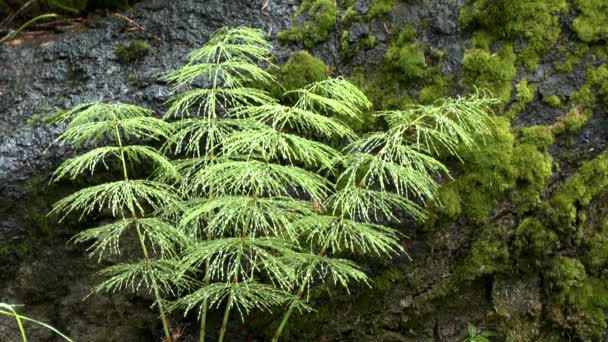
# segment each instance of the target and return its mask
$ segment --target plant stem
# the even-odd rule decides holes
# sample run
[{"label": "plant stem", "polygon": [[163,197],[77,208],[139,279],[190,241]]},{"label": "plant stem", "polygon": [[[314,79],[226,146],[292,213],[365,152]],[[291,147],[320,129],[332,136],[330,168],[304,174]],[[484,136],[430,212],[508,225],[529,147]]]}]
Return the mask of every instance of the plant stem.
[{"label": "plant stem", "polygon": [[[208,302],[208,298],[205,298],[202,305],[202,310],[200,326],[200,333],[199,342],[205,342],[206,326],[206,322]],[[209,271],[209,260],[205,264],[205,272],[204,287],[208,286],[210,282]],[[207,233],[207,241],[212,241],[213,237],[211,233]]]},{"label": "plant stem", "polygon": [[[172,340],[163,305],[156,279],[151,267],[151,262],[145,242],[145,239],[141,231],[138,219],[139,219],[132,202],[130,205],[131,216],[135,223],[135,227],[142,250],[146,267],[152,275],[151,278],[152,286],[156,300],[158,304],[161,320],[165,337],[167,342],[171,342]],[[128,173],[126,164],[126,160],[118,126],[118,123],[114,126],[120,153],[120,157],[122,164],[124,179],[128,181]]]},{"label": "plant stem", "polygon": [[27,342],[28,341],[23,325],[19,315],[17,314],[14,315],[14,316],[16,320],[17,324],[23,340],[23,342]]},{"label": "plant stem", "polygon": [[[272,342],[277,342],[279,339],[292,313],[295,306],[295,301],[290,304],[288,309],[282,319],[280,324],[275,333],[273,337]],[[296,295],[296,300],[300,300],[305,291],[306,285],[310,280],[315,265],[314,264],[309,267],[306,276],[303,280],[301,285]],[[318,254],[318,256],[324,256],[328,247],[329,241],[327,241]]]}]

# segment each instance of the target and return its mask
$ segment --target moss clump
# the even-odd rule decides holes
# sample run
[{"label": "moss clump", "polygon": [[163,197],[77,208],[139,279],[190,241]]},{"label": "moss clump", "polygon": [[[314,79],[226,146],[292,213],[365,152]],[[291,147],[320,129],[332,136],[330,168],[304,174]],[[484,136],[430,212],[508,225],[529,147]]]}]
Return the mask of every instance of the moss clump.
[{"label": "moss clump", "polygon": [[536,208],[541,202],[541,196],[546,186],[549,179],[553,174],[552,170],[553,160],[550,154],[544,148],[529,144],[518,144],[513,149],[513,155],[512,164],[516,175],[515,186],[512,192],[511,199],[520,213]]},{"label": "moss clump", "polygon": [[504,271],[510,257],[509,249],[504,240],[505,233],[504,228],[490,226],[485,228],[482,232],[481,237],[474,242],[464,263],[455,271],[456,277],[460,280],[473,280],[482,276]]},{"label": "moss clump", "polygon": [[397,77],[405,81],[417,80],[427,76],[427,66],[425,54],[425,49],[423,44],[416,41],[416,29],[412,27],[406,27],[390,45],[385,56],[385,64],[394,72],[398,73]]},{"label": "moss clump", "polygon": [[510,109],[506,114],[506,117],[512,120],[530,103],[533,101],[537,89],[537,85],[529,85],[525,78],[516,85],[517,96],[516,94],[516,101]]},{"label": "moss clump", "polygon": [[552,145],[554,144],[555,138],[550,126],[533,126],[529,127],[521,128],[521,144],[530,144],[535,146],[540,149],[546,150]]},{"label": "moss clump", "polygon": [[608,153],[603,153],[594,160],[584,163],[574,175],[567,179],[557,192],[552,201],[551,214],[552,220],[556,226],[565,229],[572,226],[577,223],[579,209],[588,206],[592,199],[596,196],[608,190]]},{"label": "moss clump", "polygon": [[579,44],[574,48],[569,51],[564,47],[562,46],[559,47],[560,52],[566,55],[565,60],[556,64],[555,67],[555,71],[569,73],[573,71],[575,66],[581,62],[583,58],[589,51],[589,46],[585,44]]},{"label": "moss clump", "polygon": [[527,39],[527,46],[519,53],[519,58],[529,70],[534,70],[539,61],[541,55],[552,47],[558,39],[560,33],[559,14],[564,12],[569,8],[566,0],[475,0],[469,2],[461,8],[460,21],[466,27],[486,31],[497,39],[512,41],[518,38],[523,38]]},{"label": "moss clump", "polygon": [[301,88],[309,84],[327,79],[330,75],[330,71],[327,65],[321,60],[311,55],[305,51],[292,52],[290,57],[286,63],[280,67],[276,73],[275,73],[279,83],[288,91]]},{"label": "moss clump", "polygon": [[292,21],[297,22],[293,28],[283,31],[278,34],[278,39],[286,41],[302,41],[307,48],[311,48],[326,40],[336,24],[338,12],[336,2],[332,0],[303,0],[299,10],[293,14]]},{"label": "moss clump", "polygon": [[599,231],[598,231],[586,238],[584,244],[585,256],[584,260],[587,267],[590,271],[600,276],[606,276],[606,274],[608,263],[608,216],[602,220]]},{"label": "moss clump", "polygon": [[516,73],[516,69],[514,63],[516,58],[511,45],[506,45],[495,54],[491,54],[489,51],[475,48],[467,50],[464,55],[463,62],[463,81],[467,84],[490,90],[494,96],[501,100],[503,106],[508,103],[511,97],[511,83]]},{"label": "moss clump", "polygon": [[586,124],[590,120],[591,111],[587,111],[583,113],[576,107],[574,107],[561,117],[559,119],[556,123],[551,126],[553,134],[557,135],[566,133],[571,135],[576,133],[580,131]]},{"label": "moss clump", "polygon": [[484,222],[499,197],[507,191],[513,188],[516,175],[512,164],[515,139],[511,132],[508,120],[498,117],[492,137],[485,137],[485,144],[480,142],[482,148],[465,153],[461,157],[466,163],[459,168],[455,182],[462,200],[463,211],[468,219],[473,222],[480,223]]},{"label": "moss clump", "polygon": [[579,260],[563,256],[558,256],[552,259],[550,267],[545,274],[545,278],[550,282],[550,286],[561,293],[566,293],[575,288],[581,287],[587,276],[584,265]]},{"label": "moss clump", "polygon": [[608,3],[604,0],[574,0],[576,7],[581,11],[574,21],[574,28],[581,40],[585,42],[596,42],[602,40],[608,40]]},{"label": "moss clump", "polygon": [[592,110],[595,106],[597,101],[595,89],[604,104],[608,104],[608,68],[605,63],[596,68],[592,67],[587,68],[586,75],[587,76],[585,84],[577,92],[573,93],[571,99],[573,103],[582,107],[587,110]]},{"label": "moss clump", "polygon": [[395,0],[372,0],[370,6],[369,10],[367,14],[367,19],[371,19],[389,14],[392,10],[395,4]]},{"label": "moss clump", "polygon": [[521,141],[517,140],[515,135],[516,131],[512,131],[508,119],[501,117],[495,119],[496,125],[492,136],[484,137],[485,142],[480,141],[480,149],[465,153],[461,156],[466,164],[459,166],[453,186],[457,189],[462,211],[469,220],[474,223],[481,223],[485,222],[489,214],[496,204],[498,200],[508,195],[518,213],[529,211],[537,207],[541,202],[541,197],[549,179],[552,175],[553,159],[546,150],[553,142],[553,135],[549,127],[539,127],[523,129]]},{"label": "moss clump", "polygon": [[549,284],[551,304],[548,311],[548,319],[560,325],[565,329],[571,331],[576,338],[585,341],[595,340],[604,335],[607,327],[607,321],[606,309],[608,309],[608,284],[606,280],[602,280],[588,276],[585,267],[578,259],[562,256],[554,257],[549,268],[545,273],[545,278]]},{"label": "moss clump", "polygon": [[551,107],[555,107],[553,108],[559,107],[561,106],[561,102],[560,98],[556,95],[552,95],[543,98],[543,103]]},{"label": "moss clump", "polygon": [[534,218],[525,218],[518,226],[515,233],[515,239],[513,246],[515,253],[519,256],[538,256],[550,254],[557,244],[558,240],[557,234],[543,225],[542,222]]},{"label": "moss clump", "polygon": [[151,46],[147,42],[140,40],[130,40],[126,43],[118,42],[114,47],[114,51],[117,56],[121,62],[126,63],[132,62],[143,58],[150,54],[151,50]]}]

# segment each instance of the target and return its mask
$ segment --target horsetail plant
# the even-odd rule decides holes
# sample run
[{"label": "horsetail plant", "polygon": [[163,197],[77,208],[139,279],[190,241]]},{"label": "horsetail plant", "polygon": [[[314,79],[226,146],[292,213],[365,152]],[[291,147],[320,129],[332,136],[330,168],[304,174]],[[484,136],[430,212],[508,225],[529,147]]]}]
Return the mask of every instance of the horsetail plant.
[{"label": "horsetail plant", "polygon": [[[343,157],[337,159],[333,168],[340,171],[334,186],[335,192],[323,202],[324,214],[306,217],[295,223],[301,233],[301,238],[313,252],[306,262],[300,265],[300,286],[292,302],[288,307],[272,341],[278,341],[293,309],[301,299],[306,289],[315,278],[322,279],[332,272],[334,282],[346,287],[348,283],[341,269],[326,257],[328,253],[346,250],[353,254],[365,254],[372,253],[389,257],[396,252],[402,251],[396,231],[377,222],[397,222],[401,219],[395,215],[396,208],[417,220],[425,219],[423,208],[418,204],[428,200],[437,201],[436,192],[439,185],[432,176],[442,174],[449,177],[449,171],[436,157],[450,155],[458,157],[459,149],[475,147],[475,135],[490,134],[491,123],[490,107],[498,101],[477,93],[466,98],[447,99],[430,106],[412,106],[400,111],[382,112],[375,114],[385,118],[389,125],[388,131],[371,133],[356,139],[343,148]],[[302,92],[304,96],[296,103],[296,107],[324,108],[321,98]],[[313,92],[317,85],[310,85],[307,90]],[[345,110],[335,106],[332,110]]]},{"label": "horsetail plant", "polygon": [[[67,123],[66,131],[57,138],[59,144],[68,144],[76,148],[93,148],[89,151],[62,163],[54,173],[52,180],[73,179],[80,175],[93,172],[102,165],[108,170],[108,162],[113,159],[120,163],[120,180],[84,188],[66,197],[55,204],[51,213],[63,218],[74,212],[79,213],[81,219],[94,212],[109,210],[116,221],[108,224],[82,231],[72,239],[76,242],[89,242],[91,255],[98,255],[100,259],[105,253],[120,254],[119,241],[129,231],[134,231],[139,241],[142,257],[139,262],[118,264],[102,270],[101,274],[107,278],[95,288],[93,292],[118,290],[129,288],[136,292],[143,284],[153,292],[167,342],[171,340],[170,328],[166,316],[162,294],[175,290],[174,273],[177,266],[168,258],[177,254],[180,247],[186,243],[185,235],[161,218],[147,215],[151,211],[180,207],[181,203],[174,189],[165,183],[147,179],[133,179],[128,166],[146,161],[153,163],[163,177],[176,179],[180,176],[174,167],[162,154],[152,147],[143,145],[126,145],[127,140],[150,141],[166,140],[174,129],[169,123],[151,116],[152,111],[139,107],[120,103],[108,104],[96,102],[77,106],[73,109],[58,113],[52,120],[56,123]],[[155,253],[159,256],[158,260],[153,259]]]},{"label": "horsetail plant", "polygon": [[244,28],[219,30],[204,47],[192,53],[187,65],[166,77],[180,89],[190,87],[195,80],[204,84],[204,88],[190,89],[173,97],[167,116],[179,118],[174,124],[177,130],[169,146],[176,154],[187,157],[175,162],[183,177],[181,186],[188,201],[179,226],[196,240],[182,255],[182,276],[193,268],[203,271],[204,285],[196,291],[177,300],[172,307],[190,310],[198,306],[201,323],[200,341],[204,341],[207,308],[225,306],[219,341],[224,338],[230,312],[234,306],[242,315],[254,309],[269,310],[272,306],[285,305],[286,312],[273,338],[278,341],[292,311],[310,309],[302,297],[313,282],[329,280],[348,289],[350,281],[368,282],[367,276],[351,261],[337,257],[341,252],[390,256],[403,251],[396,231],[382,224],[401,220],[395,213],[397,209],[417,220],[424,220],[424,201],[436,201],[437,182],[434,177],[440,174],[449,175],[448,170],[437,158],[458,154],[459,149],[474,147],[474,135],[489,133],[489,106],[496,101],[478,95],[451,100],[424,107],[410,107],[400,111],[377,113],[389,123],[389,130],[360,137],[337,118],[355,119],[372,108],[365,95],[343,78],[328,79],[283,94],[284,103],[272,98],[264,91],[250,86],[276,81],[258,65],[270,62],[270,48],[260,31]]},{"label": "horsetail plant", "polygon": [[[236,106],[265,103],[273,100],[263,91],[249,85],[273,82],[273,77],[258,65],[270,62],[270,44],[265,40],[263,31],[247,28],[219,29],[204,46],[190,54],[188,64],[168,74],[164,79],[172,83],[179,93],[171,98],[166,118],[179,118],[174,124],[176,131],[166,148],[184,159],[174,162],[183,175],[182,188],[191,208],[202,210],[198,215],[205,215],[204,209],[220,210],[222,202],[209,203],[207,196],[213,193],[203,194],[192,190],[190,178],[196,171],[219,162],[216,154],[227,136],[232,132],[250,126],[252,122],[225,118],[226,111]],[[255,297],[247,297],[254,294],[266,293],[268,298],[256,298],[261,301],[277,297],[279,293],[268,287],[264,293],[262,285],[242,276],[243,269],[239,264],[244,250],[233,256],[233,267],[226,276],[224,283],[210,283],[219,276],[211,254],[188,259],[189,264],[196,266],[204,265],[203,288],[196,292],[175,302],[174,307],[185,306],[188,312],[194,302],[199,307],[200,325],[200,342],[205,340],[208,306],[220,305],[223,299],[227,297],[226,313],[220,334],[222,340],[226,330],[228,316],[233,304],[248,311]],[[181,225],[193,241],[222,247],[215,238],[227,236],[219,229],[199,229],[191,212],[187,210]],[[247,238],[250,234],[246,229],[239,234],[241,239]],[[203,87],[192,87],[195,81],[203,82]],[[189,251],[196,251],[196,244]],[[245,246],[233,245],[240,248]]]}]

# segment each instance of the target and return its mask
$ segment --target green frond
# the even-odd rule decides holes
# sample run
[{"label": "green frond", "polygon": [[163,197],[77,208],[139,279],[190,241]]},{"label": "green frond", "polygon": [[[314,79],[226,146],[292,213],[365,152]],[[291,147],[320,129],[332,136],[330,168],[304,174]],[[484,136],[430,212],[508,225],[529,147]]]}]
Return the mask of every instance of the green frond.
[{"label": "green frond", "polygon": [[196,206],[192,206],[190,210],[186,211],[180,224],[182,229],[198,239],[209,234],[216,237],[229,236],[241,236],[247,233],[250,237],[267,236],[287,237],[295,235],[289,231],[291,222],[300,218],[304,215],[311,215],[313,211],[311,203],[290,198],[258,198],[242,196],[230,196],[226,197],[213,197],[207,200],[201,201]]},{"label": "green frond", "polygon": [[263,61],[268,62],[271,57],[271,45],[266,39],[266,34],[263,30],[243,27],[235,28],[222,28],[216,31],[204,46],[190,53],[189,58],[189,63],[207,62],[211,62],[236,59],[245,60],[254,63]]},{"label": "green frond", "polygon": [[378,158],[401,165],[408,168],[412,168],[421,173],[449,175],[449,170],[439,161],[426,153],[419,150],[415,145],[410,142],[399,132],[394,129],[389,129],[388,131],[371,133],[357,140],[350,144],[344,149],[345,153],[358,154],[356,153],[375,154]]},{"label": "green frond", "polygon": [[145,208],[149,207],[153,210],[159,210],[166,207],[175,207],[181,205],[173,188],[167,185],[153,181],[143,180],[125,180],[103,184],[83,189],[66,197],[55,204],[49,215],[55,215],[62,214],[62,219],[73,212],[81,212],[81,218],[96,210],[99,211],[109,208],[114,216],[123,216],[123,210],[128,210],[135,213],[145,214]]},{"label": "green frond", "polygon": [[245,316],[253,310],[258,310],[270,312],[272,308],[284,305],[293,297],[290,293],[269,285],[262,284],[252,280],[236,283],[213,283],[177,300],[172,304],[171,309],[184,309],[184,316],[191,310],[197,307],[199,308],[198,313],[200,318],[203,308],[203,302],[212,308],[218,308],[222,305],[227,305],[229,297],[231,300],[231,307],[227,309],[236,308],[243,321]]},{"label": "green frond", "polygon": [[136,263],[124,263],[108,267],[100,271],[98,275],[107,278],[93,289],[93,293],[106,292],[116,292],[128,289],[134,292],[138,291],[143,287],[148,289],[152,289],[154,283],[162,292],[174,294],[176,290],[185,286],[190,286],[186,283],[187,278],[180,278],[176,277],[180,265],[173,261],[164,259],[162,260],[152,261],[148,262],[144,260]]},{"label": "green frond", "polygon": [[322,282],[331,281],[335,287],[338,285],[345,288],[348,292],[348,284],[352,281],[369,284],[368,278],[366,274],[362,272],[357,264],[349,260],[312,254],[308,253],[301,253],[293,257],[293,267],[296,268],[296,272],[300,275],[301,280],[308,288],[312,279],[320,279]]},{"label": "green frond", "polygon": [[88,247],[89,256],[92,257],[96,255],[98,256],[98,262],[100,261],[105,253],[114,254],[120,254],[120,249],[119,245],[121,236],[130,228],[133,223],[133,219],[121,219],[121,220],[108,224],[84,230],[72,237],[71,241],[75,243],[83,243],[92,242],[91,246]]},{"label": "green frond", "polygon": [[190,177],[190,189],[194,191],[199,190],[216,195],[235,195],[281,197],[288,197],[294,195],[307,195],[316,201],[321,202],[329,190],[329,184],[327,180],[316,174],[297,167],[274,164],[253,160],[234,160],[209,165]]},{"label": "green frond", "polygon": [[397,194],[384,191],[378,191],[366,189],[352,185],[341,189],[328,198],[327,205],[330,209],[333,215],[352,220],[362,220],[366,222],[378,222],[382,218],[397,222],[401,219],[395,216],[396,209],[400,209],[410,216],[417,220],[423,221],[426,217],[421,207],[414,202]]},{"label": "green frond", "polygon": [[283,161],[290,165],[303,164],[310,167],[330,167],[335,164],[335,160],[340,158],[340,153],[329,146],[318,142],[302,138],[296,135],[280,132],[268,126],[264,126],[259,128],[237,132],[233,134],[227,139],[223,148],[223,154],[229,157],[232,155],[254,156],[268,162],[275,161]]},{"label": "green frond", "polygon": [[128,219],[124,219],[108,224],[88,229],[76,234],[71,240],[76,243],[93,242],[88,249],[90,256],[97,255],[100,261],[106,251],[111,254],[120,254],[119,244],[121,236],[129,229],[134,229],[138,224],[145,240],[149,241],[153,249],[159,247],[161,256],[176,256],[179,248],[187,244],[187,237],[180,231],[167,222],[159,218],[150,217],[152,218]]},{"label": "green frond", "polygon": [[165,145],[164,150],[170,150],[176,154],[184,154],[191,156],[199,157],[202,155],[214,153],[214,149],[221,145],[227,138],[231,134],[239,130],[259,128],[265,127],[264,125],[253,120],[223,119],[190,118],[177,121],[174,125],[176,128],[176,133],[172,136],[170,141]]},{"label": "green frond", "polygon": [[394,229],[380,225],[367,223],[362,223],[333,216],[319,215],[309,215],[293,223],[294,229],[300,231],[301,238],[309,244],[313,246],[328,246],[332,251],[337,252],[344,250],[357,254],[373,254],[389,256],[397,252],[403,251],[403,247],[400,245],[397,233]]},{"label": "green frond", "polygon": [[144,116],[150,116],[154,113],[151,110],[137,106],[120,103],[112,103],[112,104],[96,102],[78,105],[68,110],[58,112],[50,119],[50,123],[61,123],[68,122],[68,128],[81,125],[86,123],[100,121],[115,121]]},{"label": "green frond", "polygon": [[126,139],[167,139],[174,130],[172,125],[162,120],[156,118],[143,116],[116,120],[109,120],[85,122],[78,125],[70,125],[56,140],[61,143],[66,143],[78,147],[107,142],[107,140],[117,142],[116,132]]},{"label": "green frond", "polygon": [[[87,173],[93,174],[95,169],[100,163],[108,170],[106,163],[107,157],[121,158],[121,148],[112,146],[110,147],[102,147],[94,149],[82,155],[64,161],[55,171],[51,180],[56,181],[66,178],[73,179],[78,176]],[[159,170],[167,177],[173,179],[177,179],[180,177],[177,171],[171,162],[154,149],[150,147],[133,145],[124,147],[122,151],[127,161],[131,163],[138,163],[145,159],[152,161]]]},{"label": "green frond", "polygon": [[316,82],[309,85],[304,88],[286,92],[285,95],[293,94],[299,97],[294,107],[312,111],[319,110],[323,113],[329,114],[330,113],[341,115],[356,119],[362,111],[371,109],[372,105],[363,92],[347,80],[342,77],[338,77]]},{"label": "green frond", "polygon": [[219,88],[238,88],[245,87],[247,83],[252,82],[268,84],[274,81],[274,77],[266,71],[257,65],[245,60],[232,59],[224,61],[220,63],[206,63],[188,64],[170,73],[163,79],[174,85],[175,90],[189,86],[195,81],[200,79],[204,80],[211,81],[212,85],[211,89],[216,90]]},{"label": "green frond", "polygon": [[332,118],[304,109],[285,106],[277,103],[270,103],[258,106],[244,106],[236,108],[229,114],[240,118],[249,117],[259,121],[272,123],[272,126],[280,130],[290,129],[302,134],[310,134],[319,136],[326,139],[339,138],[345,138],[351,140],[356,139],[356,134],[351,128]]},{"label": "green frond", "polygon": [[440,148],[445,148],[453,155],[458,155],[458,150],[462,145],[471,148],[477,146],[475,137],[491,135],[493,123],[490,106],[497,104],[498,100],[486,97],[478,92],[468,97],[450,98],[444,99],[431,105],[411,105],[400,111],[385,111],[377,114],[382,117],[389,123],[390,127],[404,136],[410,136],[410,141],[418,145],[419,149],[432,153],[439,153]]},{"label": "green frond", "polygon": [[199,242],[186,249],[180,262],[182,269],[179,274],[186,274],[187,269],[200,267],[204,264],[208,269],[207,275],[213,280],[230,281],[235,277],[239,279],[248,279],[257,273],[267,274],[272,282],[276,285],[285,288],[291,287],[294,276],[293,270],[285,259],[277,256],[293,253],[294,246],[290,243],[283,239],[264,237],[255,238],[243,237],[233,237]]},{"label": "green frond", "polygon": [[271,103],[275,101],[268,93],[260,89],[244,87],[230,88],[219,88],[198,88],[185,91],[172,97],[169,101],[170,106],[165,115],[164,118],[173,117],[203,117],[211,119],[217,118],[219,114],[237,106],[248,106]]},{"label": "green frond", "polygon": [[[375,155],[367,153],[351,153],[343,156],[343,163],[346,167],[343,173],[338,180],[338,184],[345,182],[348,184],[363,186],[367,188],[372,188],[377,187],[382,191],[388,191],[394,189],[399,195],[403,195],[407,198],[434,199],[438,188],[437,182],[433,179],[429,173],[407,164],[403,165],[395,163],[389,160],[385,160],[382,155]],[[424,164],[418,167],[433,167],[433,164]]]}]

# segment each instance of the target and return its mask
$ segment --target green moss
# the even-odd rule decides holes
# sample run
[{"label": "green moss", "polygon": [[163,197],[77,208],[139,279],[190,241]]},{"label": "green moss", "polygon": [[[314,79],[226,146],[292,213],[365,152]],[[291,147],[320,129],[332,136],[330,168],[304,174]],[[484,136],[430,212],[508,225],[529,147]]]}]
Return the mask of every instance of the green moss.
[{"label": "green moss", "polygon": [[530,103],[533,101],[537,89],[537,85],[529,85],[525,78],[516,85],[516,90],[517,92],[516,97],[516,101],[510,109],[505,115],[507,118],[512,119],[516,118],[519,113]]},{"label": "green moss", "polygon": [[574,71],[574,67],[580,63],[585,55],[589,52],[589,46],[585,44],[580,44],[570,51],[565,52],[566,56],[565,61],[560,62],[555,65],[555,71],[562,72],[570,73],[570,72]]},{"label": "green moss", "polygon": [[397,77],[405,81],[408,81],[420,79],[428,75],[427,68],[424,45],[416,41],[416,30],[412,27],[406,27],[390,45],[385,56],[385,63],[393,72],[398,73]]},{"label": "green moss", "polygon": [[554,257],[549,268],[545,273],[545,278],[549,285],[550,295],[553,304],[549,306],[548,315],[549,319],[562,326],[563,329],[571,331],[576,338],[585,341],[595,340],[604,335],[607,327],[608,291],[608,284],[606,280],[588,277],[584,266],[578,259],[562,256]]},{"label": "green moss", "polygon": [[509,102],[511,97],[511,83],[516,73],[516,69],[514,65],[516,56],[511,45],[506,45],[495,54],[491,54],[489,51],[475,48],[467,50],[464,55],[463,62],[463,81],[469,85],[487,89],[492,92],[493,96],[501,100],[503,106]]},{"label": "green moss", "polygon": [[608,3],[604,0],[575,0],[574,3],[580,12],[574,21],[574,28],[581,40],[587,42],[596,42],[602,40],[608,40]]},{"label": "green moss", "polygon": [[546,150],[552,145],[554,144],[555,138],[550,126],[530,126],[532,127],[521,128],[521,144],[530,144],[535,146],[540,149]]},{"label": "green moss", "polygon": [[[460,21],[466,27],[485,31],[498,39],[512,41],[518,38],[523,38],[527,40],[527,45],[519,54],[520,61],[530,70],[534,70],[539,61],[541,55],[550,49],[556,42],[560,33],[559,14],[564,13],[569,8],[566,0],[475,0],[469,2],[461,8]],[[487,44],[479,44],[485,48],[488,48]],[[490,39],[484,39],[485,43]],[[481,42],[476,38],[477,43]]]},{"label": "green moss", "polygon": [[367,16],[368,19],[372,19],[378,17],[388,15],[392,10],[395,4],[395,0],[372,0],[370,6]]},{"label": "green moss", "polygon": [[573,107],[572,109],[562,116],[559,119],[556,123],[551,126],[552,133],[556,135],[567,133],[571,135],[578,132],[586,125],[590,118],[591,112],[589,111],[582,113],[580,111],[577,107]]},{"label": "green moss", "polygon": [[439,191],[438,197],[440,204],[437,209],[446,216],[451,219],[457,218],[461,214],[462,210],[461,205],[461,198],[457,188],[454,183],[450,183],[442,187]]},{"label": "green moss", "polygon": [[489,213],[495,205],[498,198],[507,191],[513,188],[516,176],[516,171],[512,164],[515,139],[510,130],[510,123],[504,118],[497,118],[494,131],[492,137],[485,137],[485,144],[481,142],[480,148],[468,151],[461,156],[465,163],[459,167],[456,181],[462,201],[463,212],[470,221],[480,223],[485,221]]},{"label": "green moss", "polygon": [[551,287],[563,293],[567,293],[572,289],[581,287],[587,276],[584,265],[579,260],[563,256],[558,256],[553,259],[549,268],[545,273],[545,277],[549,282]]},{"label": "green moss", "polygon": [[585,264],[590,271],[599,276],[602,276],[607,269],[608,263],[608,218],[605,218],[603,221],[599,231],[586,238],[584,243],[585,259]]},{"label": "green moss", "polygon": [[556,108],[561,106],[561,101],[559,97],[555,95],[544,97],[542,102],[551,107],[555,107]]},{"label": "green moss", "polygon": [[474,280],[482,276],[504,271],[510,257],[509,250],[503,239],[504,232],[502,227],[486,227],[482,233],[481,237],[475,241],[471,247],[463,265],[459,266],[455,272],[456,276],[459,280]]},{"label": "green moss", "polygon": [[302,41],[306,47],[311,48],[326,40],[336,24],[338,12],[336,2],[332,0],[303,0],[299,10],[294,13],[292,19],[294,23],[294,27],[290,29],[280,32],[277,37],[281,40],[288,41]]},{"label": "green moss", "polygon": [[593,160],[584,163],[574,175],[567,179],[557,191],[552,201],[552,205],[550,212],[553,223],[562,230],[566,230],[576,224],[579,218],[579,209],[588,206],[592,199],[596,196],[608,190],[608,153],[603,153]]},{"label": "green moss", "polygon": [[443,77],[437,73],[432,79],[432,83],[425,86],[419,91],[418,96],[419,101],[424,104],[430,104],[440,99],[448,96],[449,88],[449,84],[447,80]]},{"label": "green moss", "polygon": [[511,196],[511,200],[518,212],[524,212],[536,208],[541,202],[541,196],[546,186],[549,179],[552,175],[552,169],[553,159],[546,150],[540,149],[535,145],[529,144],[518,144],[513,149],[513,154],[512,165],[515,170],[516,185]]},{"label": "green moss", "polygon": [[544,226],[540,220],[533,218],[526,218],[520,223],[516,229],[513,247],[516,255],[521,256],[529,255],[532,256],[538,256],[550,254],[556,246],[558,241],[558,237],[556,233]]},{"label": "green moss", "polygon": [[279,83],[288,91],[301,88],[309,84],[327,79],[330,75],[330,71],[326,64],[321,60],[311,55],[305,51],[292,52],[290,57],[286,63],[279,68],[279,69],[275,74]]},{"label": "green moss", "polygon": [[126,63],[132,62],[136,60],[141,59],[145,57],[150,54],[151,50],[151,46],[147,42],[140,40],[130,40],[126,43],[118,42],[114,47],[114,51],[117,56],[121,62]]}]

